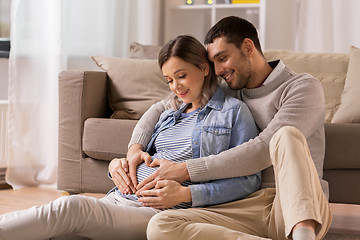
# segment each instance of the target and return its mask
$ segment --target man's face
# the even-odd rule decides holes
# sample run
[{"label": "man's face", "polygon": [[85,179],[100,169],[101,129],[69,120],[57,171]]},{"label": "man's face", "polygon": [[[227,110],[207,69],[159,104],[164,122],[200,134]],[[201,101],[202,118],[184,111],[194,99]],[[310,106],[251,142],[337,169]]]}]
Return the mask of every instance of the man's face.
[{"label": "man's face", "polygon": [[225,37],[217,37],[212,43],[207,46],[208,56],[210,60],[214,63],[216,75],[221,76],[227,83],[231,89],[238,90],[243,88],[247,86],[252,76],[251,63],[249,59],[244,52],[243,45],[238,49],[233,43],[227,43]]}]

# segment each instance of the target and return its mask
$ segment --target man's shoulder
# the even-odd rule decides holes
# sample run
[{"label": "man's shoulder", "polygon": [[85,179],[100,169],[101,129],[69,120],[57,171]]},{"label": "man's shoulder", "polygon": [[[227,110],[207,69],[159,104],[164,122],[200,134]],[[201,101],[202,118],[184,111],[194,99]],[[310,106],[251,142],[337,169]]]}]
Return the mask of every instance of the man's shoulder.
[{"label": "man's shoulder", "polygon": [[309,90],[309,89],[313,88],[313,91],[317,91],[322,90],[322,83],[317,79],[315,77],[308,73],[297,73],[292,70],[289,68],[285,69],[290,73],[290,75],[288,79],[283,83],[289,88],[293,88],[300,89],[304,88]]}]

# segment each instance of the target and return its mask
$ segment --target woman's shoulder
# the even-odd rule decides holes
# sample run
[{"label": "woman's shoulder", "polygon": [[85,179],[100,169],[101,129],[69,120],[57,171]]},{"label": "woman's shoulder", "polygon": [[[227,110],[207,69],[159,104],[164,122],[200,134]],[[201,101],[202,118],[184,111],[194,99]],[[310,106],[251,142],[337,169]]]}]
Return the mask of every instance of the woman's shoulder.
[{"label": "woman's shoulder", "polygon": [[228,111],[230,110],[239,109],[246,104],[241,100],[235,97],[231,96],[227,94],[219,87],[218,87],[215,93],[212,97],[208,104],[208,106],[210,106],[215,110],[222,112]]},{"label": "woman's shoulder", "polygon": [[241,100],[232,96],[225,95],[223,107],[223,110],[236,109],[240,108],[246,104]]},{"label": "woman's shoulder", "polygon": [[163,119],[168,117],[173,114],[174,114],[175,110],[173,109],[168,109],[164,111],[160,114],[159,121],[163,120]]}]

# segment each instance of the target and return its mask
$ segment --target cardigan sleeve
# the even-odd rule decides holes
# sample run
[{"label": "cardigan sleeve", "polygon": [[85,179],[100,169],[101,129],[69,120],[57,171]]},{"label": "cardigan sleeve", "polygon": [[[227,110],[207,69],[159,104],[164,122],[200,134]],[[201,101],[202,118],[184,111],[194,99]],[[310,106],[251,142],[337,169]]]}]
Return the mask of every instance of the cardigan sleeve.
[{"label": "cardigan sleeve", "polygon": [[163,100],[159,102],[152,105],[144,114],[140,119],[136,125],[133,131],[132,136],[128,145],[129,149],[131,145],[136,144],[141,144],[144,150],[150,140],[157,122],[158,122],[161,113],[165,111],[165,100]]}]

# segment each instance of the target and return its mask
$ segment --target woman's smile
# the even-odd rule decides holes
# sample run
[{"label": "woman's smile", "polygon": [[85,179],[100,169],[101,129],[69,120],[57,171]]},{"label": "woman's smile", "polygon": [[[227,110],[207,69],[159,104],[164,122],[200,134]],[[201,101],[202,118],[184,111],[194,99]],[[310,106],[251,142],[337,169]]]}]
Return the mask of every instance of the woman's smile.
[{"label": "woman's smile", "polygon": [[188,88],[186,91],[179,93],[178,93],[181,98],[185,97],[189,90]]}]

